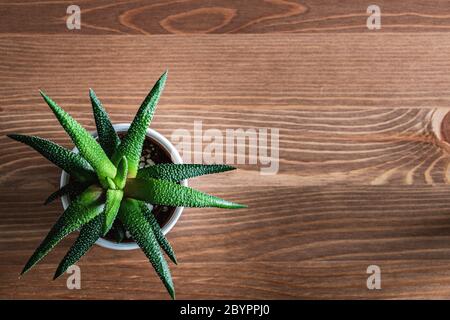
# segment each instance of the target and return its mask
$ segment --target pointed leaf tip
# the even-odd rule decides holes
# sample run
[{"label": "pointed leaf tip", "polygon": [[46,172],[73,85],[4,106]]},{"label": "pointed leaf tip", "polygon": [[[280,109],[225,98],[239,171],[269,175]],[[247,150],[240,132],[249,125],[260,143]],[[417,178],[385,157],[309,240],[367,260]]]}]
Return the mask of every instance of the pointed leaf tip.
[{"label": "pointed leaf tip", "polygon": [[96,94],[94,90],[91,88],[89,88],[89,95],[91,99],[98,99]]},{"label": "pointed leaf tip", "polygon": [[41,93],[45,101],[52,111],[64,129],[69,135],[74,143],[78,148],[81,154],[90,164],[95,170],[99,177],[107,177],[105,176],[114,177],[116,174],[116,169],[107,156],[101,147],[88,131],[85,128],[73,118],[54,101],[43,93]]},{"label": "pointed leaf tip", "polygon": [[127,179],[127,183],[124,190],[127,197],[143,201],[148,203],[171,206],[196,207],[216,207],[228,209],[234,209],[245,208],[245,206],[243,205],[231,202],[225,200],[176,183],[164,180],[160,180],[152,178],[145,179],[139,178]]},{"label": "pointed leaf tip", "polygon": [[170,289],[168,289],[169,295],[171,296],[172,300],[176,300],[175,291],[173,287],[170,287]]},{"label": "pointed leaf tip", "polygon": [[66,272],[69,267],[77,262],[94,244],[100,236],[101,232],[101,228],[104,220],[104,215],[100,214],[81,228],[78,237],[64,257],[61,261],[56,270],[53,278],[54,280]]},{"label": "pointed leaf tip", "polygon": [[143,145],[145,138],[146,131],[152,119],[158,102],[164,88],[165,82],[167,77],[167,73],[164,73],[153,86],[151,90],[145,98],[135,116],[126,135],[111,158],[113,162],[116,166],[123,156],[126,156],[128,161],[128,177],[134,178],[137,173]]},{"label": "pointed leaf tip", "polygon": [[224,172],[237,169],[233,167],[228,165],[215,164],[211,165],[195,164],[182,164],[165,163],[161,164],[158,164],[138,170],[137,178],[152,178],[177,182],[188,179],[204,175],[217,173]]},{"label": "pointed leaf tip", "polygon": [[93,113],[97,130],[98,137],[98,141],[108,157],[111,157],[115,152],[117,148],[120,143],[120,140],[112,124],[109,116],[105,109],[92,88],[89,89],[89,94],[93,110]]},{"label": "pointed leaf tip", "polygon": [[162,231],[160,226],[155,216],[149,208],[145,202],[139,201],[140,208],[143,215],[150,225],[157,240],[160,246],[163,250],[166,253],[173,263],[177,264],[177,259],[174,251],[172,247]]},{"label": "pointed leaf tip", "polygon": [[19,142],[26,144],[38,152],[50,161],[80,181],[92,181],[95,176],[88,162],[79,154],[73,152],[49,140],[37,137],[38,136],[29,136],[17,134],[9,134],[8,137]]},{"label": "pointed leaf tip", "polygon": [[40,95],[42,96],[47,103],[51,102],[54,103],[54,101],[49,97],[47,95],[43,90],[39,90]]},{"label": "pointed leaf tip", "polygon": [[58,243],[70,233],[78,229],[99,214],[100,214],[103,208],[100,198],[102,191],[100,187],[92,186],[74,200],[59,218],[40,245],[26,263],[21,274],[25,273],[28,271],[54,248]]},{"label": "pointed leaf tip", "polygon": [[116,185],[118,189],[122,189],[125,187],[128,171],[128,163],[127,159],[124,155],[117,166],[117,173],[115,179],[114,177],[114,182]]},{"label": "pointed leaf tip", "polygon": [[106,201],[103,213],[104,219],[102,230],[102,234],[104,237],[111,228],[118,213],[123,196],[123,191],[119,190],[108,190],[106,196]]},{"label": "pointed leaf tip", "polygon": [[125,199],[122,203],[119,213],[120,215],[120,219],[126,228],[131,234],[134,239],[144,252],[162,281],[173,300],[175,297],[175,292],[173,282],[168,264],[164,258],[159,246],[158,242],[154,234],[150,225],[143,215],[139,207],[139,202],[132,199]]}]

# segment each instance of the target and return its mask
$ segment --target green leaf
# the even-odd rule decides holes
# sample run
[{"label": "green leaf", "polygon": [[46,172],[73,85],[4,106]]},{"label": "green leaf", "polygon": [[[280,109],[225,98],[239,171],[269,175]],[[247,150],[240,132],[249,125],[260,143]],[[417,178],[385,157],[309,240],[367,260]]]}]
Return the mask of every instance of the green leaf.
[{"label": "green leaf", "polygon": [[107,113],[100,102],[95,93],[91,88],[89,91],[91,101],[98,135],[98,140],[101,146],[109,158],[113,155],[117,148],[120,143],[120,140],[115,130]]},{"label": "green leaf", "polygon": [[8,134],[7,136],[10,138],[25,144],[31,147],[57,166],[59,167],[75,178],[80,181],[91,181],[95,180],[95,174],[87,161],[79,154],[73,152],[49,140],[33,136],[29,136],[17,134]]},{"label": "green leaf", "polygon": [[41,95],[52,110],[58,120],[79,150],[81,154],[90,164],[94,169],[100,178],[109,177],[114,178],[116,174],[116,169],[115,167],[103,150],[90,133],[85,130],[80,124],[61,108],[50,98],[41,91]]},{"label": "green leaf", "polygon": [[105,185],[104,186],[105,189],[113,189],[113,190],[117,189],[117,187],[113,180],[114,179],[112,179],[108,177],[106,177],[106,180],[105,180],[107,184]]},{"label": "green leaf", "polygon": [[81,228],[79,235],[76,240],[60,263],[56,271],[53,279],[57,278],[65,272],[70,266],[74,264],[91,248],[101,235],[102,227],[104,222],[104,218],[102,214],[99,214]]},{"label": "green leaf", "polygon": [[106,202],[104,210],[104,214],[105,218],[103,226],[102,235],[104,236],[110,230],[119,210],[121,201],[123,197],[123,190],[118,190],[108,189],[106,195]]},{"label": "green leaf", "polygon": [[203,175],[216,173],[234,170],[235,168],[231,166],[227,165],[213,164],[214,165],[191,164],[157,164],[146,168],[140,169],[137,174],[137,178],[152,178],[177,182],[187,179]]},{"label": "green leaf", "polygon": [[163,233],[157,220],[155,216],[149,208],[145,202],[139,201],[140,208],[144,216],[147,220],[151,226],[154,234],[158,242],[161,247],[172,261],[177,265],[177,260],[174,252],[170,244]]},{"label": "green leaf", "polygon": [[66,236],[79,228],[102,212],[103,208],[101,201],[102,189],[97,186],[91,186],[76,199],[73,201],[56,222],[46,237],[28,261],[22,271],[21,275],[25,273],[44,257],[57,244]]},{"label": "green leaf", "polygon": [[156,83],[141,105],[126,135],[123,139],[112,159],[116,166],[123,156],[126,156],[128,163],[128,177],[132,178],[136,176],[141,155],[143,144],[145,137],[146,131],[151,121],[159,99],[164,87],[167,76],[167,70]]},{"label": "green leaf", "polygon": [[70,183],[64,186],[53,193],[48,197],[44,203],[44,205],[46,205],[58,198],[67,195],[71,198],[75,198],[76,197],[84,191],[90,184],[90,182],[85,183],[75,182],[70,182]]},{"label": "green leaf", "polygon": [[114,182],[118,189],[122,190],[125,186],[127,178],[128,168],[128,162],[126,157],[124,155],[120,161],[117,168],[117,174],[115,178],[114,177]]},{"label": "green leaf", "polygon": [[119,217],[125,227],[130,233],[136,242],[141,248],[149,260],[168,291],[172,299],[176,298],[171,274],[168,266],[163,256],[151,226],[142,214],[139,204],[139,202],[132,199],[125,199],[122,203],[119,214]]},{"label": "green leaf", "polygon": [[217,197],[203,193],[194,189],[190,188],[171,182],[163,180],[159,180],[151,178],[147,179],[136,178],[134,179],[128,179],[125,189],[125,196],[154,204],[173,206],[196,207],[215,207],[231,209],[245,208],[247,206],[227,201]]}]

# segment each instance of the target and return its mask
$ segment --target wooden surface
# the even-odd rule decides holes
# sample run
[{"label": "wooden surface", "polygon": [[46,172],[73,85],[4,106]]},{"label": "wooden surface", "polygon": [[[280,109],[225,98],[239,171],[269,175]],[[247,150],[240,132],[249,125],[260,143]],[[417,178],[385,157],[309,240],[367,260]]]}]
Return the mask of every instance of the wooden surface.
[{"label": "wooden surface", "polygon": [[[370,32],[365,26],[367,2],[361,1],[268,1],[179,1],[163,2],[125,1],[111,5],[104,1],[78,1],[82,9],[82,30],[67,31],[64,19],[68,2],[5,2],[0,7],[0,298],[60,298],[167,299],[167,295],[141,251],[121,252],[95,247],[79,262],[82,273],[82,290],[67,290],[65,277],[51,282],[55,267],[75,237],[71,235],[31,272],[18,280],[19,271],[63,209],[59,202],[43,207],[44,198],[58,187],[60,171],[32,150],[4,137],[8,133],[36,134],[69,147],[73,146],[38,94],[38,89],[43,89],[90,130],[94,128],[87,89],[93,87],[116,123],[130,121],[145,94],[164,69],[169,68],[169,81],[151,127],[170,137],[175,129],[193,130],[194,121],[203,120],[203,129],[279,128],[280,164],[278,175],[261,176],[258,165],[241,164],[238,171],[191,180],[192,186],[228,199],[248,204],[250,208],[238,211],[215,209],[187,209],[168,237],[179,257],[179,266],[171,266],[178,298],[334,299],[349,298],[450,298],[450,191],[449,182],[450,148],[434,134],[450,103],[450,7],[447,1],[381,1],[383,29]],[[381,268],[382,290],[368,290],[366,268],[373,263]]]},{"label": "wooden surface", "polygon": [[418,0],[380,0],[373,2],[361,0],[308,0],[304,1],[288,0],[211,0],[207,1],[185,0],[163,0],[147,1],[143,0],[125,1],[90,0],[68,1],[38,1],[26,0],[20,1],[0,0],[0,29],[2,33],[19,34],[68,34],[65,22],[66,16],[66,8],[70,5],[77,4],[82,10],[82,30],[76,32],[87,34],[121,35],[126,34],[177,34],[230,33],[234,34],[249,33],[300,33],[343,32],[370,33],[366,26],[367,6],[375,4],[381,7],[382,14],[383,32],[446,32],[450,30],[450,10],[449,1],[429,1],[425,2]]}]

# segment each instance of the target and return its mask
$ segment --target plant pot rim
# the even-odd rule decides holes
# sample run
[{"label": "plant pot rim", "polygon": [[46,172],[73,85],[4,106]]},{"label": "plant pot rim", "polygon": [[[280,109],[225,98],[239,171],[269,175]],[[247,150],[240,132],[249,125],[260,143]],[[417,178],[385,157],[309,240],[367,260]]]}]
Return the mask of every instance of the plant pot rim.
[{"label": "plant pot rim", "polygon": [[[170,154],[172,162],[176,164],[180,164],[183,163],[182,159],[179,153],[172,143],[160,133],[153,129],[147,128],[146,132],[146,136],[154,139]],[[99,238],[96,242],[97,245],[107,248],[117,250],[130,250],[137,249],[140,247],[134,242],[125,242],[119,243],[102,238]],[[166,224],[162,227],[162,231],[165,235],[174,227],[181,215],[184,207],[176,207],[174,212]],[[121,123],[117,124],[112,124],[116,132],[126,132],[130,126],[130,123]],[[69,173],[62,171],[60,182],[60,187],[62,187],[69,182]],[[68,207],[70,202],[68,196],[62,196],[61,200],[64,211]],[[188,184],[188,180],[184,180],[179,183],[187,188]],[[97,137],[97,131],[92,131],[91,134],[95,137]],[[78,153],[78,149],[75,147],[71,151]]]}]

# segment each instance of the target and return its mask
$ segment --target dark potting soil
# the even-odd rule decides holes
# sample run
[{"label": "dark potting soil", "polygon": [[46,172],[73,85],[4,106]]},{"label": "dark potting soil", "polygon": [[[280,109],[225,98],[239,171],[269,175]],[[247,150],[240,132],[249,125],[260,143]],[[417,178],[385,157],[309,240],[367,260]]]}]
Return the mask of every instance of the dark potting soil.
[{"label": "dark potting soil", "polygon": [[[155,164],[168,163],[172,163],[171,156],[158,142],[146,136],[142,150],[141,159],[140,158],[139,168],[146,167]],[[134,242],[132,238],[127,236],[126,230],[120,221],[116,219],[111,229],[104,238],[111,241],[120,242]],[[152,211],[156,218],[161,228],[168,222],[174,213],[175,207],[159,205],[154,205]],[[124,139],[125,133],[118,133],[120,139]]]}]

